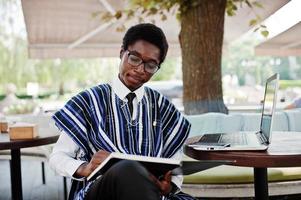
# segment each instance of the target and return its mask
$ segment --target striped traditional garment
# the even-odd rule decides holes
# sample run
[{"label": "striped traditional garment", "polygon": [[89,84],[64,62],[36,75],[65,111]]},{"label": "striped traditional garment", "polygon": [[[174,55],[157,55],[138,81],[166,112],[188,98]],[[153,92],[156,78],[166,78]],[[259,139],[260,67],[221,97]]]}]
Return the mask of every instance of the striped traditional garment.
[{"label": "striped traditional garment", "polygon": [[[114,92],[109,84],[102,84],[82,92],[71,99],[62,109],[55,113],[53,117],[57,126],[69,135],[80,148],[83,153],[76,158],[87,161],[92,158],[93,154],[99,150],[103,150],[111,152],[120,152],[129,154],[144,155],[156,157],[171,157],[182,148],[183,144],[187,137],[190,129],[190,124],[176,108],[162,95],[156,91],[146,87],[143,98],[138,104],[137,114],[134,120],[131,119],[130,113],[127,102],[120,99]],[[83,199],[92,182],[80,181],[73,180],[69,199]],[[194,199],[188,195],[183,193],[179,193],[171,199]]]}]

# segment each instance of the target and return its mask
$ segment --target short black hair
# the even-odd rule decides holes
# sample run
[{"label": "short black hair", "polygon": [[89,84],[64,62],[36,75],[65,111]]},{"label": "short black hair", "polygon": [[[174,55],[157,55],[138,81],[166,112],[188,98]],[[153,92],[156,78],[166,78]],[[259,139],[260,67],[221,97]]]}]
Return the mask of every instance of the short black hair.
[{"label": "short black hair", "polygon": [[133,44],[138,40],[144,40],[156,46],[160,49],[160,64],[164,61],[168,50],[168,44],[165,36],[162,30],[158,27],[153,24],[149,23],[142,23],[131,27],[128,29],[123,38],[122,48],[127,51],[128,46]]}]

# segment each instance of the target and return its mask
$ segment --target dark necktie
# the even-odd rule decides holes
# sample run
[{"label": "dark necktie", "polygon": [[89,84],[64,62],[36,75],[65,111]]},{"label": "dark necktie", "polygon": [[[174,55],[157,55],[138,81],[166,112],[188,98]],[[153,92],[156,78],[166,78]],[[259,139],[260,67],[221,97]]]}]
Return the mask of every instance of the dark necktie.
[{"label": "dark necktie", "polygon": [[126,97],[128,100],[128,104],[131,116],[132,116],[133,112],[133,100],[136,96],[135,93],[131,93],[133,92],[129,93]]}]

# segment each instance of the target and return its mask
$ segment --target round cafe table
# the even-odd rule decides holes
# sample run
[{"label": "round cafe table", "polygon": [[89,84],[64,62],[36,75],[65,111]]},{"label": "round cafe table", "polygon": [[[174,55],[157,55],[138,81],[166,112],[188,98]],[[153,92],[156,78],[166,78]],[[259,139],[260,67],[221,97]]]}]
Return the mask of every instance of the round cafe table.
[{"label": "round cafe table", "polygon": [[10,140],[8,134],[5,134],[1,133],[0,136],[0,150],[11,150],[11,163],[10,167],[11,177],[11,187],[12,199],[15,200],[23,200],[22,187],[21,162],[20,158],[21,156],[20,150],[21,148],[32,147],[40,146],[55,143],[60,135],[54,134],[41,134],[41,136],[32,139],[20,140]]},{"label": "round cafe table", "polygon": [[230,164],[232,165],[239,166],[254,167],[254,178],[255,200],[268,200],[268,183],[267,168],[280,167],[301,167],[301,132],[273,132],[272,139],[271,143],[266,151],[203,151],[197,150],[187,145],[199,140],[201,136],[192,137],[188,139],[184,148],[184,153],[189,156],[195,159],[200,160],[235,160],[236,162]]}]

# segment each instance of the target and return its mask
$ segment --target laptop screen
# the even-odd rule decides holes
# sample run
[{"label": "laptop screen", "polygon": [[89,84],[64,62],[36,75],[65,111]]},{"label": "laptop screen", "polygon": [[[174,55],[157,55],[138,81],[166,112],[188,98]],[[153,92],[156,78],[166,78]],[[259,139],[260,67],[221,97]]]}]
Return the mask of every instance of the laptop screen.
[{"label": "laptop screen", "polygon": [[279,74],[275,74],[269,78],[266,83],[264,99],[263,106],[262,116],[261,120],[261,124],[260,128],[261,132],[264,136],[267,142],[270,143],[270,139],[272,126],[272,121],[275,108],[276,105],[277,95],[278,86]]}]

